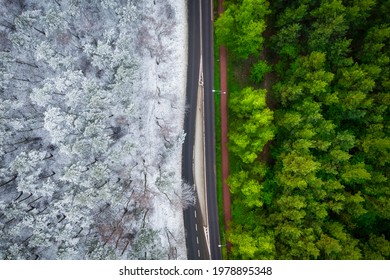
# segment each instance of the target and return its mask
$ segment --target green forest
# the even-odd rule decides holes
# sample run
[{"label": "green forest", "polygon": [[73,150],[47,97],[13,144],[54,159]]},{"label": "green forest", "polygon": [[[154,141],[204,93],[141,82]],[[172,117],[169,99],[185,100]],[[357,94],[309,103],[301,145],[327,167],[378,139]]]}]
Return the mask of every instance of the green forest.
[{"label": "green forest", "polygon": [[227,46],[231,83],[236,83],[238,89],[229,92],[229,126],[230,176],[228,180],[232,196],[232,222],[227,237],[232,246],[231,259],[390,259],[390,187],[389,180],[390,146],[389,127],[390,83],[389,78],[390,2],[385,0],[269,0],[227,0],[224,6],[225,12],[215,20],[215,33],[217,44]]}]

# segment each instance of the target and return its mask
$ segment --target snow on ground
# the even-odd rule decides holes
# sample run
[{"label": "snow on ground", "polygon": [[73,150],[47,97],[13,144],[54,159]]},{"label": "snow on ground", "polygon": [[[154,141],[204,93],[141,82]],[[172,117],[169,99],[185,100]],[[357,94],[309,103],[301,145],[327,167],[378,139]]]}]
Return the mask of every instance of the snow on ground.
[{"label": "snow on ground", "polygon": [[[148,116],[144,128],[148,130],[147,134],[151,136],[155,135],[183,137],[183,128],[185,101],[187,64],[187,16],[186,1],[142,1],[142,14],[146,17],[140,29],[152,36],[147,38],[144,48],[136,50],[136,54],[142,62],[137,69],[138,79],[134,86],[143,92],[149,92],[150,98],[145,98],[145,112]],[[176,204],[172,205],[165,195],[155,197],[154,204],[156,209],[148,220],[159,232],[169,232],[166,236],[162,236],[162,245],[168,248],[170,242],[176,243],[177,259],[186,259],[186,252],[182,209]],[[165,170],[168,174],[172,189],[159,190],[167,193],[171,200],[179,197],[181,193],[181,159],[182,153],[181,145],[174,148],[174,151],[165,163]],[[148,137],[142,145],[148,146],[147,159],[152,166],[148,174],[149,180],[155,182],[160,173],[153,164],[158,156],[161,143],[156,143],[156,137]],[[139,32],[138,36],[148,36]],[[172,19],[171,23],[165,18]]]}]

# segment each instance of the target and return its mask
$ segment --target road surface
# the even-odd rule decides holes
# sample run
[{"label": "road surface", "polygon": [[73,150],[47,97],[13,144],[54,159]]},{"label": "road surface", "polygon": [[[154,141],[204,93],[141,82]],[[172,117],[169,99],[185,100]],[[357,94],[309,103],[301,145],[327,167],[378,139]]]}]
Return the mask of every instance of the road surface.
[{"label": "road surface", "polygon": [[201,0],[202,55],[203,69],[204,95],[204,117],[205,139],[205,145],[206,185],[208,212],[209,236],[211,259],[215,260],[221,259],[221,251],[220,242],[219,227],[218,208],[216,182],[215,140],[215,130],[214,95],[213,91],[214,83],[214,66],[213,43],[213,24],[212,20],[213,16],[213,0]]},{"label": "road surface", "polygon": [[209,251],[206,242],[206,237],[202,227],[203,223],[201,214],[199,204],[189,208],[184,211],[184,222],[186,233],[187,255],[188,259],[221,259],[221,253],[219,227],[216,181],[215,146],[215,130],[214,99],[213,86],[214,82],[213,37],[213,24],[212,20],[213,12],[212,0],[188,0],[188,61],[187,84],[187,93],[186,104],[188,107],[188,111],[185,117],[184,126],[186,136],[183,148],[183,179],[190,184],[194,184],[193,163],[193,153],[195,134],[196,106],[199,82],[200,60],[202,56],[202,62],[204,98],[204,106],[203,110],[204,114],[205,152],[205,178],[206,188],[208,223]]},{"label": "road surface", "polygon": [[[195,134],[195,127],[196,113],[197,97],[199,81],[200,51],[200,2],[196,0],[188,0],[188,60],[187,79],[186,100],[187,112],[184,121],[184,128],[186,135],[183,145],[182,174],[184,181],[191,185],[194,185],[193,162],[193,153]],[[190,260],[205,259],[210,259],[207,247],[206,238],[203,228],[202,216],[200,211],[199,202],[195,205],[188,208],[183,212],[184,216],[184,223],[186,235],[187,257]]]}]

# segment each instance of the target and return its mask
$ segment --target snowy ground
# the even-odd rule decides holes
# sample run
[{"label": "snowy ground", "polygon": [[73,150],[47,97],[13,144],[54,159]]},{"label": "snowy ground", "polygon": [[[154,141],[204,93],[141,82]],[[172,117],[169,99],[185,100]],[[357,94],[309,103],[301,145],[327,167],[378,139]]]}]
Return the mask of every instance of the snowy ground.
[{"label": "snowy ground", "polygon": [[[143,1],[143,13],[150,16],[149,21],[142,22],[152,35],[147,43],[151,51],[145,49],[139,50],[141,64],[137,71],[139,77],[137,85],[141,91],[150,92],[151,98],[145,101],[148,114],[146,126],[149,135],[157,135],[166,134],[178,135],[182,133],[184,117],[186,82],[187,60],[187,50],[186,46],[187,38],[187,14],[186,1],[171,1],[164,1],[165,5],[156,5],[152,3],[162,1]],[[180,208],[173,207],[164,196],[157,196],[154,203],[157,208],[150,218],[150,223],[163,232],[166,227],[174,236],[174,240],[162,237],[162,245],[168,247],[170,242],[175,242],[177,247],[177,259],[186,259],[186,251],[184,235],[183,214]],[[166,162],[166,168],[176,194],[181,195],[181,146],[178,146]],[[152,163],[159,154],[159,145],[154,137],[150,137],[142,144],[148,146],[148,159]],[[151,181],[156,181],[158,174],[158,170],[153,168],[149,174]],[[174,23],[167,23],[165,17],[175,17]],[[165,36],[161,36],[161,41],[157,40],[159,36],[155,30],[161,31]],[[151,55],[157,47],[161,49],[155,55]]]}]

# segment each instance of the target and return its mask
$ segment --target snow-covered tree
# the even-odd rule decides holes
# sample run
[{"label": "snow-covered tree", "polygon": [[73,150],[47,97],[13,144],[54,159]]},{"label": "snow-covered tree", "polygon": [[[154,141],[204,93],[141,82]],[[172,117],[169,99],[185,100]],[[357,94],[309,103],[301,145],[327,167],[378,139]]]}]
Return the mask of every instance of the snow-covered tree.
[{"label": "snow-covered tree", "polygon": [[[70,0],[56,1],[14,1],[0,0],[0,246],[0,259],[115,259],[119,258],[150,259],[170,258],[174,255],[168,248],[184,246],[180,222],[176,222],[171,238],[166,237],[167,219],[155,223],[160,205],[172,216],[177,215],[179,205],[190,203],[189,192],[181,190],[180,162],[183,139],[182,120],[184,97],[180,83],[184,69],[172,70],[177,63],[174,54],[178,12],[185,16],[184,4],[147,1],[113,0],[91,1]],[[176,48],[183,51],[184,45]],[[181,7],[177,12],[174,7]]]}]

